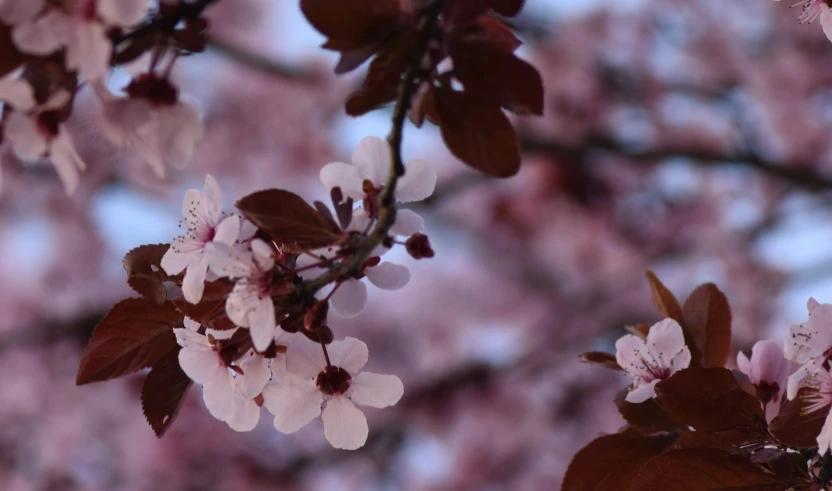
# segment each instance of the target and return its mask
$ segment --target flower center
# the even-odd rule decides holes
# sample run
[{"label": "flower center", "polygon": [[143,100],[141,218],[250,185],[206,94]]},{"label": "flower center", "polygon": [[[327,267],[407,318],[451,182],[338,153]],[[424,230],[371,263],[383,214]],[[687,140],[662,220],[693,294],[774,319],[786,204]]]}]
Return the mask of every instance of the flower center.
[{"label": "flower center", "polygon": [[316,380],[316,384],[323,393],[329,395],[334,395],[343,394],[349,389],[351,377],[347,371],[342,368],[334,366],[330,366],[318,375]]},{"label": "flower center", "polygon": [[770,384],[766,381],[760,381],[756,388],[756,394],[758,398],[762,403],[766,404],[770,402],[776,402],[779,400],[780,388],[778,383],[776,382]]},{"label": "flower center", "polygon": [[376,187],[370,180],[364,180],[362,187],[365,195],[363,205],[367,214],[370,219],[377,219],[379,210],[378,198],[383,189],[383,186]]}]

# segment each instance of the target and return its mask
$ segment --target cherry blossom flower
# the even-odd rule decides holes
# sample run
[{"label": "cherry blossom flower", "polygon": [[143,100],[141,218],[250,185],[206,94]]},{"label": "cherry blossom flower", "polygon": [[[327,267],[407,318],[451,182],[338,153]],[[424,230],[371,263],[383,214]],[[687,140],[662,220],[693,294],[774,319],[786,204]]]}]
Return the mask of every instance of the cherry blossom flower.
[{"label": "cherry blossom flower", "polygon": [[633,403],[641,403],[655,396],[655,385],[659,382],[670,377],[674,373],[689,366],[691,359],[691,353],[685,344],[682,328],[675,320],[667,318],[657,323],[651,327],[645,340],[638,336],[629,334],[618,339],[616,343],[616,360],[623,369],[634,378],[633,387],[626,397],[627,401]]},{"label": "cherry blossom flower", "polygon": [[43,8],[44,4],[44,0],[0,0],[0,21],[8,25],[13,26],[23,23],[28,22],[36,16]]},{"label": "cherry blossom flower", "polygon": [[740,352],[737,357],[737,365],[740,371],[749,377],[756,389],[757,395],[766,413],[766,420],[771,421],[778,413],[791,364],[783,355],[781,344],[772,340],[759,341],[753,346],[750,360],[744,353]]},{"label": "cherry blossom flower", "polygon": [[64,125],[61,110],[70,102],[72,95],[64,89],[58,89],[44,104],[36,104],[32,87],[23,80],[11,79],[2,79],[0,83],[0,99],[8,104],[10,110],[6,113],[2,128],[4,137],[9,141],[14,152],[21,160],[33,162],[46,158],[51,160],[68,194],[73,194],[79,182],[79,173],[85,169],[86,165],[76,151],[72,139]]},{"label": "cherry blossom flower", "polygon": [[264,406],[275,416],[274,425],[282,433],[293,433],[317,417],[323,415],[324,435],[334,448],[354,450],[364,445],[368,435],[368,427],[366,417],[354,404],[379,408],[391,406],[397,403],[403,395],[403,384],[397,376],[375,374],[361,371],[370,356],[366,343],[350,337],[328,344],[329,363],[319,345],[308,342],[287,351],[285,367],[275,364],[275,379],[263,389]]},{"label": "cherry blossom flower", "polygon": [[229,245],[233,244],[239,235],[241,227],[240,217],[236,215],[223,216],[221,210],[221,191],[215,179],[207,174],[203,193],[193,189],[187,191],[183,203],[182,214],[188,231],[174,240],[162,259],[161,266],[168,275],[175,275],[185,270],[182,288],[183,295],[188,302],[197,303],[201,300],[204,290],[204,285],[208,271],[208,260],[205,254],[206,245],[214,241]]},{"label": "cherry blossom flower", "polygon": [[194,100],[183,95],[168,81],[151,74],[144,74],[133,81],[126,89],[128,96],[116,96],[101,83],[91,84],[102,105],[100,116],[100,129],[106,138],[121,149],[134,148],[160,178],[166,176],[166,163],[178,168],[184,168],[191,162],[195,147],[204,138],[204,127],[199,106]]},{"label": "cherry blossom flower", "polygon": [[811,23],[820,18],[820,23],[823,30],[827,37],[832,40],[832,6],[831,0],[801,0],[791,6],[793,7],[801,7],[802,11],[801,15],[796,19],[801,23]]},{"label": "cherry blossom flower", "polygon": [[215,331],[208,329],[205,335],[198,333],[199,324],[187,318],[185,322],[186,327],[174,329],[177,341],[182,348],[179,353],[179,362],[182,369],[194,382],[202,385],[204,401],[211,415],[227,424],[236,431],[250,431],[258,424],[261,409],[254,399],[260,394],[272,375],[269,363],[266,359],[250,350],[237,361],[232,364],[224,360],[222,354],[222,343],[233,335],[235,331]]},{"label": "cherry blossom flower", "polygon": [[228,316],[237,326],[250,328],[254,348],[261,352],[268,348],[275,336],[276,324],[275,310],[271,295],[272,270],[275,263],[271,246],[259,239],[255,239],[250,242],[251,252],[241,250],[216,241],[206,245],[205,249],[210,267],[218,276],[238,279],[226,302],[226,311]]},{"label": "cherry blossom flower", "polygon": [[50,55],[65,47],[66,51],[66,66],[71,70],[77,70],[82,78],[89,81],[100,79],[106,74],[113,51],[113,45],[107,34],[108,29],[115,27],[120,28],[130,27],[140,22],[146,15],[149,5],[149,0],[79,0],[72,2],[49,3],[48,8],[39,15],[27,17],[23,16],[12,31],[12,38],[17,47],[23,52],[41,56]]},{"label": "cherry blossom flower", "polygon": [[[391,291],[400,289],[407,285],[410,279],[410,272],[406,266],[385,261],[383,263],[378,256],[371,256],[365,263],[360,277],[347,279],[337,284],[330,297],[331,306],[341,316],[347,318],[358,315],[365,307],[368,296],[367,288],[362,278],[365,278],[378,288]],[[297,266],[302,268],[314,264],[319,258],[324,259],[335,257],[335,251],[324,249],[320,249],[298,257]],[[305,269],[299,274],[305,279],[311,279],[323,273],[327,269],[316,267]],[[379,248],[374,253],[384,253],[387,249]]]},{"label": "cherry blossom flower", "polygon": [[[388,179],[391,168],[392,153],[388,142],[376,137],[366,137],[359,144],[352,157],[352,165],[341,162],[330,163],[323,167],[320,173],[320,181],[329,190],[339,186],[345,197],[350,197],[357,202],[363,200],[363,206],[354,213],[350,229],[361,231],[368,227],[378,216],[377,199]],[[433,193],[437,179],[436,171],[430,163],[424,160],[413,160],[405,163],[405,174],[398,181],[395,192],[397,202],[412,202],[424,200]],[[409,236],[422,231],[425,225],[421,217],[413,211],[403,209],[397,211],[396,220],[390,231],[396,235]]]},{"label": "cherry blossom flower", "polygon": [[787,395],[789,399],[793,399],[804,382],[821,370],[832,349],[832,305],[819,303],[811,297],[807,303],[809,318],[805,323],[789,326],[784,345],[784,351],[786,358],[802,366],[789,377],[788,382]]}]

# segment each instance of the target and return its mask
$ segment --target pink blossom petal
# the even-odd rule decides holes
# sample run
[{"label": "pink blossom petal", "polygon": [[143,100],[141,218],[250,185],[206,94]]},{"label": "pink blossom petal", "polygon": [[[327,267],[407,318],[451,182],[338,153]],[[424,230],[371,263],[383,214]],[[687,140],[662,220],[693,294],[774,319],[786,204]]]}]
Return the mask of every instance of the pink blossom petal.
[{"label": "pink blossom petal", "polygon": [[66,130],[61,126],[58,134],[53,141],[50,152],[51,159],[67,193],[71,195],[77,187],[80,179],[79,172],[86,168],[85,163],[77,153],[70,137]]},{"label": "pink blossom petal", "polygon": [[11,143],[14,151],[17,156],[24,160],[36,160],[42,158],[47,152],[49,148],[49,143],[38,127],[36,121],[32,118],[22,113],[14,111],[8,114],[4,127],[4,135]]},{"label": "pink blossom petal", "polygon": [[350,374],[355,375],[362,369],[369,359],[369,351],[367,346],[364,342],[352,337],[346,337],[345,339],[333,342],[328,347],[328,352],[333,365],[343,368]]},{"label": "pink blossom petal", "polygon": [[44,4],[44,0],[8,0],[6,1],[0,1],[0,20],[6,24],[13,26],[31,21],[43,8]]},{"label": "pink blossom petal", "polygon": [[300,340],[287,351],[286,358],[286,368],[288,372],[304,379],[314,379],[326,366],[325,358],[319,344],[304,339]]},{"label": "pink blossom petal", "polygon": [[822,305],[814,298],[812,297],[811,296],[807,302],[807,309],[810,315],[814,309],[820,305]]},{"label": "pink blossom petal", "polygon": [[358,376],[353,378],[350,383],[350,396],[353,402],[357,404],[378,408],[382,408],[394,405],[400,400],[403,394],[404,390],[403,384],[399,378],[393,375],[382,375],[365,372],[361,372]]},{"label": "pink blossom petal", "polygon": [[44,15],[29,22],[16,25],[12,32],[12,38],[14,43],[22,52],[40,56],[50,55],[69,43],[72,29],[70,22],[66,15],[57,9],[51,9]]},{"label": "pink blossom petal", "polygon": [[634,335],[628,334],[618,339],[615,344],[616,352],[616,360],[619,365],[632,375],[640,372],[643,368],[644,364],[640,356],[646,349],[644,342],[642,339]]},{"label": "pink blossom petal", "polygon": [[387,142],[377,137],[365,137],[359,144],[353,155],[352,160],[361,181],[368,180],[373,183],[376,187],[386,184],[389,175],[391,164],[391,151]]},{"label": "pink blossom petal", "polygon": [[365,273],[369,281],[379,288],[387,290],[397,290],[406,286],[410,279],[410,274],[409,269],[405,266],[387,262],[382,262],[376,266],[368,269]]},{"label": "pink blossom petal", "polygon": [[202,250],[182,250],[179,246],[182,242],[175,240],[166,252],[161,261],[161,266],[168,275],[176,275],[183,271],[191,262],[193,260],[202,254]]},{"label": "pink blossom petal", "polygon": [[807,364],[802,366],[788,377],[787,388],[787,396],[789,400],[793,400],[796,397],[799,390],[803,385],[805,381],[813,375],[812,364]]},{"label": "pink blossom petal", "polygon": [[257,307],[260,300],[256,294],[248,286],[241,282],[238,282],[226,300],[226,312],[231,321],[236,325],[242,327],[249,327],[250,323],[250,319],[249,314]]},{"label": "pink blossom petal", "polygon": [[274,251],[267,243],[259,239],[255,239],[251,241],[251,247],[255,261],[261,271],[270,271],[274,266]]},{"label": "pink blossom petal", "polygon": [[80,76],[85,80],[99,80],[107,74],[113,47],[103,24],[96,21],[83,21],[74,23],[67,51],[66,60],[67,67],[78,71]]},{"label": "pink blossom petal", "polygon": [[277,430],[286,434],[294,433],[321,414],[322,394],[315,385],[313,381],[304,380],[284,372],[276,372],[275,381],[267,385],[262,392],[266,409],[275,416],[274,425]]},{"label": "pink blossom petal", "polygon": [[354,231],[363,233],[367,229],[371,222],[371,220],[366,212],[363,207],[361,207],[354,210],[352,216],[349,227],[348,226],[348,231]]},{"label": "pink blossom petal", "polygon": [[31,85],[23,80],[19,79],[6,79],[0,79],[0,100],[8,103],[14,109],[22,111],[27,111],[33,108],[35,105],[34,93]]},{"label": "pink blossom petal", "polygon": [[251,275],[257,270],[249,254],[219,242],[211,242],[205,245],[205,253],[208,259],[209,266],[214,273],[222,277],[235,278],[243,278]]},{"label": "pink blossom petal", "polygon": [[233,410],[234,398],[234,390],[232,376],[230,372],[227,368],[223,367],[217,375],[203,384],[203,399],[211,415],[222,421],[226,421],[230,417]]},{"label": "pink blossom petal", "polygon": [[806,324],[806,329],[805,333],[809,335],[806,343],[810,349],[811,357],[821,356],[830,348],[832,348],[832,304],[822,304],[813,309]]},{"label": "pink blossom petal", "polygon": [[824,33],[828,39],[832,40],[832,10],[828,4],[824,2],[820,2],[821,10],[820,19],[820,23],[822,27]]},{"label": "pink blossom petal", "polygon": [[737,365],[739,370],[744,374],[749,377],[752,383],[756,384],[759,383],[759,380],[755,380],[755,378],[751,368],[751,363],[747,356],[741,351],[737,354]]},{"label": "pink blossom petal", "polygon": [[184,325],[186,330],[194,332],[198,330],[201,325],[200,323],[191,318],[186,316],[184,319]]},{"label": "pink blossom petal", "polygon": [[362,182],[354,166],[340,162],[336,162],[328,164],[321,169],[319,176],[321,182],[326,189],[331,191],[334,187],[340,187],[341,191],[345,198],[350,197],[357,201],[363,199],[364,195],[362,188]]},{"label": "pink blossom petal", "polygon": [[641,403],[655,396],[655,385],[662,380],[656,379],[649,383],[640,385],[629,392],[625,398],[626,401],[632,403]]},{"label": "pink blossom petal", "polygon": [[237,393],[232,399],[230,411],[224,420],[232,430],[240,432],[247,432],[254,429],[259,421],[260,413],[260,408],[251,398],[247,398]]},{"label": "pink blossom petal", "polygon": [[207,258],[203,256],[198,257],[190,263],[183,278],[182,291],[184,297],[186,301],[192,304],[196,304],[200,302],[205,288],[205,280],[208,267]]},{"label": "pink blossom petal", "polygon": [[179,345],[185,347],[206,348],[212,351],[212,346],[207,337],[197,332],[197,330],[200,326],[199,324],[186,317],[185,320],[185,324],[186,328],[174,328],[173,332]]},{"label": "pink blossom petal", "polygon": [[400,202],[411,202],[424,200],[433,194],[437,180],[437,175],[433,165],[424,160],[414,160],[406,163],[405,168],[405,174],[399,181],[395,191],[396,200]]},{"label": "pink blossom petal", "polygon": [[239,363],[239,367],[243,370],[244,375],[237,375],[238,384],[243,395],[250,399],[252,399],[261,393],[268,382],[272,375],[269,365],[265,358],[259,355],[251,354],[242,359]]},{"label": "pink blossom petal", "polygon": [[677,354],[685,347],[685,343],[682,328],[675,320],[669,318],[663,320],[652,326],[648,334],[645,344],[658,353],[662,354],[663,360],[668,360]]},{"label": "pink blossom petal", "polygon": [[760,340],[753,347],[750,362],[751,371],[755,374],[752,380],[769,382],[771,384],[776,383],[782,388],[789,372],[791,363],[784,357],[783,352],[782,345],[774,340]]},{"label": "pink blossom petal", "polygon": [[143,20],[149,8],[149,0],[97,0],[97,10],[99,15],[108,25],[120,27],[129,27],[139,23]]},{"label": "pink blossom petal", "polygon": [[324,433],[326,438],[334,448],[349,450],[354,450],[364,446],[368,436],[368,427],[366,417],[347,397],[336,396],[328,401],[323,413]]},{"label": "pink blossom petal", "polygon": [[682,350],[673,357],[670,361],[669,365],[671,369],[671,374],[685,368],[688,368],[692,359],[691,354],[687,346],[684,346]]},{"label": "pink blossom petal", "polygon": [[197,383],[203,384],[217,377],[221,371],[228,371],[222,364],[216,351],[208,347],[195,345],[188,345],[181,349],[178,356],[180,365],[186,375]]},{"label": "pink blossom petal", "polygon": [[220,221],[217,226],[213,241],[222,243],[231,246],[237,240],[240,230],[240,217],[237,215],[231,215]]},{"label": "pink blossom petal", "polygon": [[363,309],[367,300],[367,294],[366,287],[361,280],[350,279],[343,282],[332,296],[331,301],[331,305],[337,313],[343,317],[352,317],[360,313]]},{"label": "pink blossom petal", "polygon": [[830,411],[826,418],[821,431],[817,438],[818,450],[818,454],[821,456],[825,455],[832,447],[832,411]]},{"label": "pink blossom petal", "polygon": [[391,229],[391,233],[401,236],[409,237],[414,234],[422,232],[424,229],[424,222],[420,215],[408,209],[398,209],[396,215],[396,219]]},{"label": "pink blossom petal", "polygon": [[255,306],[249,313],[248,318],[251,334],[253,344],[256,350],[260,352],[265,351],[270,345],[274,337],[276,325],[275,312],[274,305],[270,297],[258,299]]}]

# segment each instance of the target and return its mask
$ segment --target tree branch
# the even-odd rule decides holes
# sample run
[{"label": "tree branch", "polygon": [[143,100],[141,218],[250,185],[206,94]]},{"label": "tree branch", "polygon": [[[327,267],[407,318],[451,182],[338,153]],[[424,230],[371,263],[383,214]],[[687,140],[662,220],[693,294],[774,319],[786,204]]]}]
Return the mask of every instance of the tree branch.
[{"label": "tree branch", "polygon": [[422,16],[423,24],[420,31],[408,66],[400,83],[392,119],[393,126],[387,138],[391,152],[391,171],[379,197],[379,215],[377,223],[370,234],[355,246],[355,251],[350,258],[344,261],[337,267],[332,269],[320,276],[304,283],[302,289],[308,293],[313,294],[326,285],[340,279],[360,274],[361,267],[376,247],[388,239],[390,229],[394,223],[396,215],[395,198],[395,189],[399,179],[405,172],[401,154],[404,124],[416,86],[416,82],[423,70],[421,65],[431,39],[438,24],[439,17],[446,0],[435,0],[425,8]]},{"label": "tree branch", "polygon": [[590,150],[604,150],[633,160],[651,162],[674,158],[684,158],[693,160],[701,164],[713,166],[740,166],[752,168],[764,174],[804,188],[814,192],[832,190],[832,178],[823,176],[810,169],[813,165],[806,163],[795,163],[783,164],[767,160],[753,153],[728,155],[695,148],[670,147],[642,150],[628,148],[606,135],[595,135],[576,145],[552,139],[540,139],[528,136],[522,138],[523,149],[528,152],[551,153],[576,158],[583,158]]},{"label": "tree branch", "polygon": [[254,53],[228,43],[223,40],[208,35],[207,41],[207,45],[216,52],[232,60],[267,74],[290,80],[301,80],[305,81],[314,80],[314,76],[310,71]]}]

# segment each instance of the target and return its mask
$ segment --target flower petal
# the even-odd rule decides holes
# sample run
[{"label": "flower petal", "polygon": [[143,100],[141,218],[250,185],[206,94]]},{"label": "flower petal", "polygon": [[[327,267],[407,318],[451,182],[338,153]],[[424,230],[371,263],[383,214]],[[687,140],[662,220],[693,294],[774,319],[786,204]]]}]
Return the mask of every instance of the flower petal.
[{"label": "flower petal", "polygon": [[97,5],[98,13],[107,24],[120,27],[127,27],[135,25],[144,19],[149,7],[149,0],[98,0]]},{"label": "flower petal", "polygon": [[161,265],[167,275],[174,275],[178,274],[187,268],[191,261],[203,254],[202,249],[192,250],[189,244],[185,243],[181,237],[174,240],[169,248],[164,255],[161,261]]},{"label": "flower petal", "polygon": [[183,347],[206,348],[212,351],[212,346],[207,337],[197,332],[199,325],[198,323],[194,329],[189,326],[193,325],[188,322],[190,319],[186,317],[185,322],[186,328],[174,328],[173,331],[178,344]]},{"label": "flower petal", "polygon": [[399,181],[395,191],[396,200],[400,202],[410,202],[423,200],[433,194],[437,180],[437,176],[436,171],[432,164],[424,160],[415,160],[405,163],[405,173]]},{"label": "flower petal", "polygon": [[818,454],[822,456],[829,451],[832,446],[832,411],[830,411],[826,418],[821,431],[817,438],[818,450]]},{"label": "flower petal", "polygon": [[240,432],[247,432],[252,430],[256,427],[260,417],[260,407],[250,398],[243,397],[241,394],[236,394],[232,399],[231,408],[225,420],[229,427],[234,430]]},{"label": "flower petal", "polygon": [[261,393],[268,382],[272,375],[269,365],[266,359],[259,355],[251,354],[239,362],[239,366],[245,374],[237,376],[238,385],[242,392],[248,399],[252,399]]},{"label": "flower petal", "polygon": [[424,220],[416,213],[407,209],[398,209],[396,215],[396,219],[390,231],[396,235],[409,237],[414,234],[422,232],[424,229]]},{"label": "flower petal", "polygon": [[13,79],[5,78],[0,80],[0,100],[7,102],[14,109],[22,111],[27,111],[33,108],[35,105],[34,93],[31,85],[27,82],[21,79]]},{"label": "flower petal", "polygon": [[828,39],[832,40],[832,9],[824,2],[820,2],[821,10],[820,19],[820,23],[822,27],[824,33]]},{"label": "flower petal", "polygon": [[222,367],[222,370],[218,372],[217,376],[207,381],[203,385],[203,397],[205,404],[212,416],[222,421],[226,421],[232,415],[235,394],[233,384],[232,376],[228,368]]},{"label": "flower petal", "polygon": [[274,337],[276,325],[275,314],[275,309],[271,297],[267,297],[259,299],[254,309],[248,314],[248,318],[252,341],[255,349],[260,352],[265,351],[270,345]]},{"label": "flower petal", "polygon": [[270,271],[274,266],[274,250],[266,242],[260,239],[255,239],[251,241],[251,247],[255,261],[261,271]]},{"label": "flower petal", "polygon": [[10,1],[0,2],[0,20],[8,25],[13,26],[31,21],[42,9],[44,4],[44,0],[12,0]]},{"label": "flower petal", "polygon": [[8,113],[4,127],[4,135],[11,143],[15,154],[20,158],[24,160],[36,160],[42,158],[47,152],[49,147],[49,143],[45,136],[40,131],[35,120],[27,115],[16,111]]},{"label": "flower petal", "polygon": [[255,272],[256,268],[249,254],[245,252],[229,246],[220,242],[210,242],[205,245],[205,254],[208,260],[209,266],[214,273],[221,277],[236,278],[242,278],[250,276]]},{"label": "flower petal", "polygon": [[334,448],[352,450],[358,449],[364,445],[368,436],[368,427],[366,417],[348,398],[341,396],[336,396],[328,401],[323,413],[324,433],[326,438]]},{"label": "flower petal", "polygon": [[71,195],[75,190],[79,183],[79,171],[85,169],[85,164],[74,148],[74,144],[66,131],[63,127],[59,127],[59,132],[52,144],[50,153],[53,164],[65,188],[67,194]]},{"label": "flower petal", "polygon": [[369,281],[379,288],[387,290],[397,290],[406,286],[410,279],[410,274],[409,269],[405,266],[387,262],[383,262],[375,266],[366,270],[366,275]]},{"label": "flower petal", "polygon": [[364,195],[362,188],[362,181],[358,174],[356,167],[342,162],[335,162],[325,165],[321,170],[319,176],[321,182],[326,189],[330,191],[336,187],[340,187],[344,197],[349,197],[356,201],[363,199]]},{"label": "flower petal", "polygon": [[222,195],[221,190],[215,178],[211,174],[206,174],[203,192],[204,202],[207,209],[208,218],[211,218],[214,223],[218,222],[222,209]]},{"label": "flower petal", "polygon": [[333,365],[343,368],[349,373],[354,376],[362,369],[367,362],[369,357],[369,351],[367,346],[364,342],[352,337],[346,337],[345,339],[333,342],[328,347],[328,352]]},{"label": "flower petal", "polygon": [[752,377],[752,381],[756,378],[756,382],[765,381],[770,383],[776,383],[782,388],[790,369],[791,363],[784,357],[782,345],[776,341],[772,340],[760,340],[753,347],[750,362],[751,370],[756,377]]},{"label": "flower petal", "polygon": [[71,29],[71,33],[66,55],[66,67],[78,71],[81,78],[89,81],[102,79],[107,73],[109,62],[112,54],[113,46],[106,32],[105,26],[96,20],[75,22]]},{"label": "flower petal", "polygon": [[206,257],[203,255],[199,256],[189,264],[183,279],[182,290],[183,295],[186,301],[192,304],[196,304],[200,302],[204,292],[205,284],[205,280],[208,268],[208,262]]},{"label": "flower petal", "polygon": [[751,363],[748,357],[741,351],[737,354],[737,365],[739,370],[744,374],[749,377],[752,383],[756,384],[760,382],[754,378],[757,378],[753,375],[751,367]]},{"label": "flower petal", "polygon": [[274,425],[277,430],[286,434],[294,433],[321,414],[322,394],[315,385],[313,381],[307,381],[283,372],[276,372],[275,377],[276,381],[266,385],[262,392],[266,409],[275,416]]},{"label": "flower petal", "polygon": [[202,384],[206,383],[216,378],[221,370],[228,371],[223,367],[218,355],[213,349],[207,347],[195,345],[190,345],[182,348],[178,355],[179,362],[182,369],[194,382]]},{"label": "flower petal", "polygon": [[300,340],[287,351],[286,358],[286,370],[292,374],[304,379],[314,379],[326,366],[326,362],[321,347],[316,343],[304,339]]},{"label": "flower petal", "polygon": [[632,403],[640,403],[652,398],[655,396],[655,385],[662,380],[656,379],[649,383],[640,385],[629,392],[625,398],[626,401]]},{"label": "flower petal", "polygon": [[376,187],[386,184],[389,175],[391,164],[391,151],[387,142],[377,137],[365,137],[358,145],[353,155],[352,160],[361,181],[368,180],[372,182]]},{"label": "flower petal", "polygon": [[224,219],[217,225],[213,241],[222,243],[230,246],[235,243],[239,235],[241,229],[240,218],[238,215],[230,215]]},{"label": "flower petal", "polygon": [[340,284],[337,291],[332,295],[331,301],[331,305],[337,313],[343,317],[352,317],[360,313],[363,309],[367,300],[367,293],[366,286],[361,280],[349,279]]},{"label": "flower petal", "polygon": [[22,52],[42,56],[51,54],[69,43],[71,32],[70,22],[66,15],[57,9],[51,9],[46,14],[31,21],[16,25],[12,32],[12,38],[15,44]]},{"label": "flower petal", "polygon": [[350,383],[349,393],[352,400],[356,404],[368,406],[376,408],[382,408],[394,405],[400,400],[403,394],[404,390],[403,384],[399,378],[393,375],[383,375],[366,372],[361,372],[358,376],[353,378]]},{"label": "flower petal", "polygon": [[645,345],[654,353],[661,355],[662,360],[669,360],[682,350],[685,346],[684,336],[681,326],[673,319],[668,318],[659,322],[652,326],[648,334]]}]

